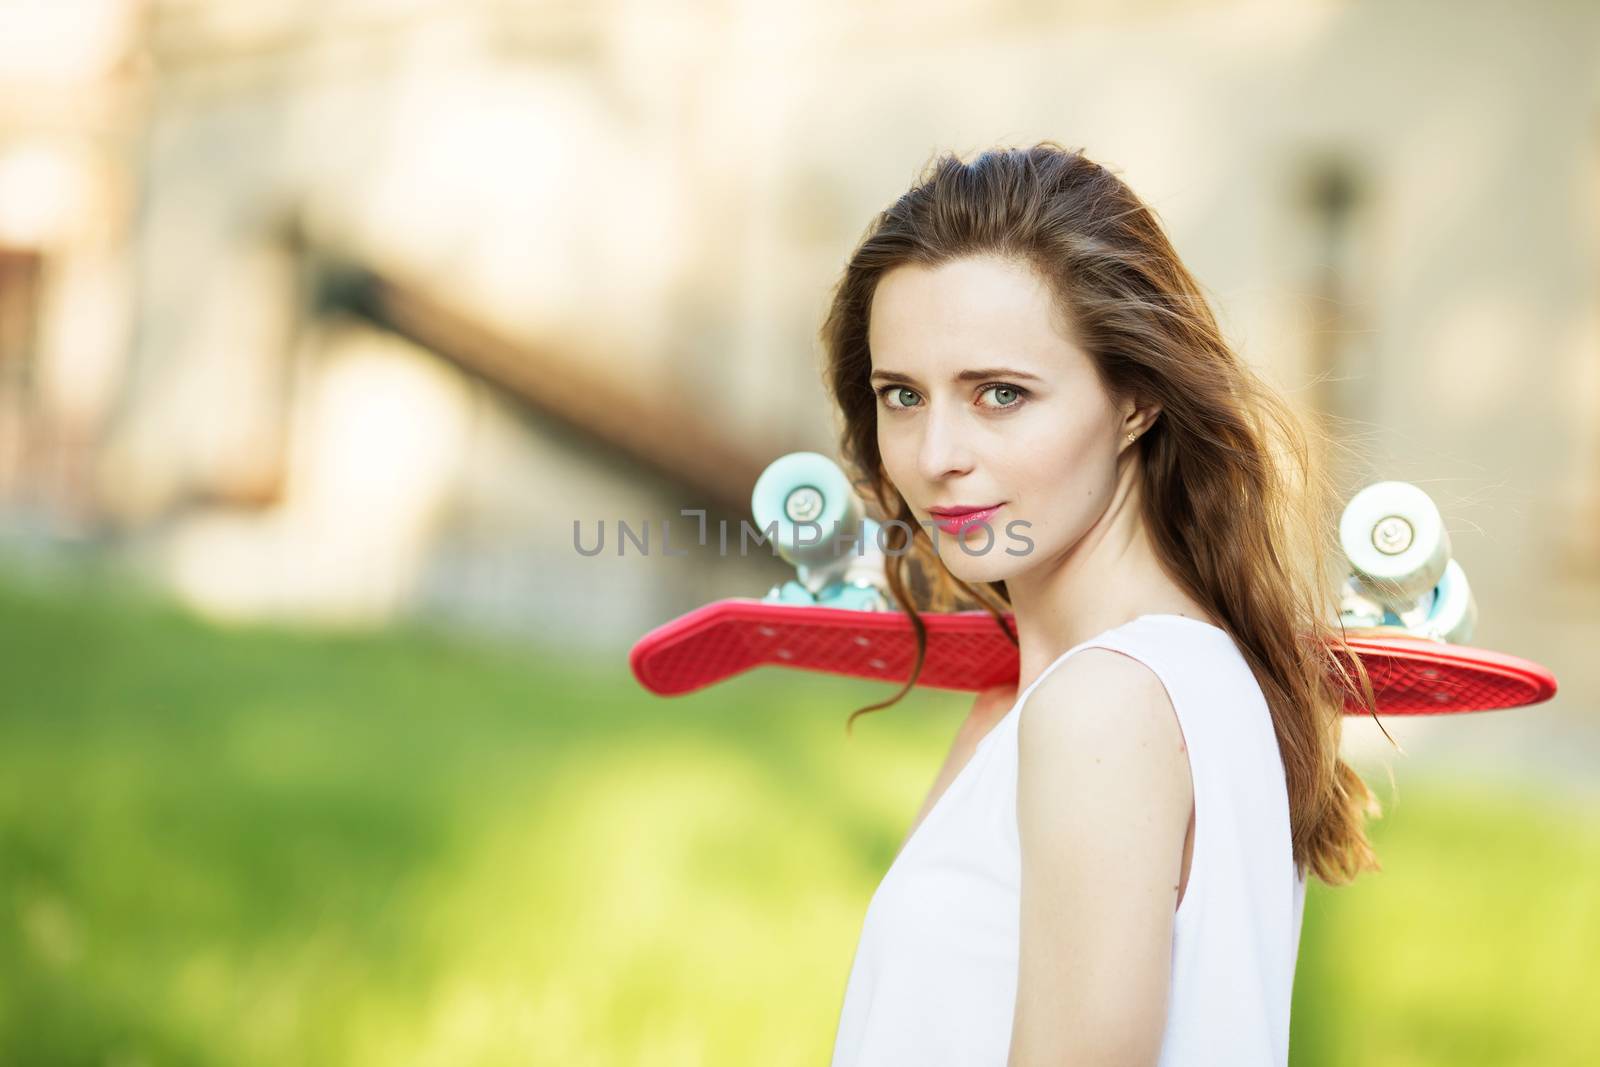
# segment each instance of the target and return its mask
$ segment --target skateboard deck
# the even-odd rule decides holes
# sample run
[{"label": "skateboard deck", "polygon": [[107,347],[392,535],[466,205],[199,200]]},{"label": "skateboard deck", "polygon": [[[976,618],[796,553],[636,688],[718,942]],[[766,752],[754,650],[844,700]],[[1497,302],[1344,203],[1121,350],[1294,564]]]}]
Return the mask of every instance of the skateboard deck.
[{"label": "skateboard deck", "polygon": [[[916,654],[916,635],[909,617],[899,611],[870,611],[769,602],[752,598],[729,598],[712,602],[651,630],[633,646],[629,664],[637,680],[649,691],[664,696],[687,694],[765,664],[902,684],[910,676]],[[1409,634],[1397,626],[1346,630],[1346,641],[1368,669],[1381,715],[1445,714],[1519,707],[1548,701],[1556,691],[1555,677],[1544,666],[1512,655]],[[926,653],[918,685],[973,692],[1018,680],[1018,653],[987,610],[921,614],[927,633]],[[1354,698],[1345,708],[1347,714],[1368,713]]]}]

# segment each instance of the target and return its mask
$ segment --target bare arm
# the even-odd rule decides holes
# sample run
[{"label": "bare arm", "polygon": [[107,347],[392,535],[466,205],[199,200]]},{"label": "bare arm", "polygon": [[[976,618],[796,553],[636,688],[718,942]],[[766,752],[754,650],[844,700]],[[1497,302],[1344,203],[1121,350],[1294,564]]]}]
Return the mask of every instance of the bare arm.
[{"label": "bare arm", "polygon": [[930,790],[900,846],[901,851],[935,805],[940,797],[970,759],[980,741],[1015,702],[1018,689],[1013,683],[993,687],[980,692],[977,696],[970,712],[957,731],[951,748]]},{"label": "bare arm", "polygon": [[1159,678],[1144,665],[1113,650],[1089,648],[1069,660],[1037,689],[1019,715],[1018,820],[1022,854],[1019,978],[1008,1067],[1069,1063],[1086,1067],[1132,1067],[1157,1063],[1167,1014],[1176,901],[1187,822],[1192,809],[1192,787],[1181,727]]}]

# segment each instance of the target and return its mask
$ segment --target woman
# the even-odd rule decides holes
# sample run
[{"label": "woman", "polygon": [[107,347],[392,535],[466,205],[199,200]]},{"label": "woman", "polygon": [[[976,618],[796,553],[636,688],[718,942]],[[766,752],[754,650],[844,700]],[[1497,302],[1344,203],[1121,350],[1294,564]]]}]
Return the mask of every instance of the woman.
[{"label": "woman", "polygon": [[846,988],[833,1065],[1283,1065],[1307,872],[1336,885],[1379,867],[1363,828],[1378,803],[1337,752],[1346,693],[1373,696],[1358,659],[1355,680],[1338,671],[1336,492],[1307,454],[1306,431],[1290,408],[1230,351],[1201,292],[1150,212],[1119,178],[1080,154],[1047,141],[1029,149],[987,151],[969,164],[947,155],[877,219],[847,264],[823,329],[830,389],[843,415],[842,457],[888,519],[889,582],[901,601],[948,609],[963,600],[1015,615],[1021,686],[981,693],[908,837],[870,902]]}]

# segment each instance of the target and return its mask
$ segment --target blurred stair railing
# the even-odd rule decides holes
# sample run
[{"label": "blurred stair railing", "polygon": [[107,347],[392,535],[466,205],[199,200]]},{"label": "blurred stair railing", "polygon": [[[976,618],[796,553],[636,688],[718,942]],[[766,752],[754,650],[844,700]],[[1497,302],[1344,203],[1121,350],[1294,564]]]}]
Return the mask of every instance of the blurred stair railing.
[{"label": "blurred stair railing", "polygon": [[582,447],[606,451],[660,480],[681,496],[685,508],[706,508],[708,520],[749,518],[751,491],[763,469],[775,456],[816,445],[792,440],[745,440],[720,431],[711,418],[678,399],[643,396],[619,384],[618,377],[507,335],[402,274],[355,261],[330,249],[307,244],[298,232],[291,237],[309,271],[312,304],[318,313],[337,311],[354,314],[433,353],[508,396],[540,418],[571,432]]}]

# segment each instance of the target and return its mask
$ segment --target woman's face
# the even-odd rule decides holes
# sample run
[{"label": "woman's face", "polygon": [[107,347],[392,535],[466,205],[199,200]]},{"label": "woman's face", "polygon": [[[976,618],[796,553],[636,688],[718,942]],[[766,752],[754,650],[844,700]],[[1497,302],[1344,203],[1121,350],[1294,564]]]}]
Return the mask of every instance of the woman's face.
[{"label": "woman's face", "polygon": [[[944,565],[966,582],[1005,580],[1066,554],[1106,510],[1117,480],[1117,460],[1125,441],[1124,413],[1103,388],[1089,358],[1055,322],[1049,287],[1021,262],[987,256],[957,260],[932,268],[909,264],[891,270],[878,283],[870,313],[871,386],[877,391],[877,441],[887,474],[937,546]],[[938,528],[932,509],[996,506],[986,522],[993,535],[974,524],[954,533]]]}]

